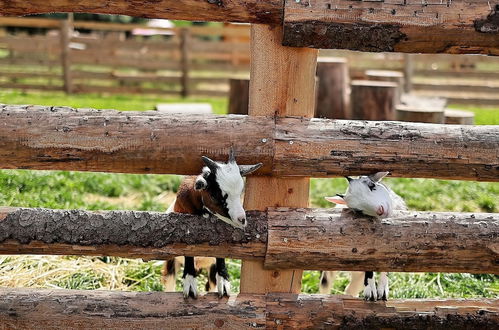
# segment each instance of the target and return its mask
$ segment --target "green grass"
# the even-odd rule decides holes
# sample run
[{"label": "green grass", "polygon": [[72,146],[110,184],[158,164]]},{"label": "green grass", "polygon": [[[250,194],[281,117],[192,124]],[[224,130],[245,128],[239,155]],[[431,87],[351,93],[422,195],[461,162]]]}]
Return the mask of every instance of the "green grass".
[{"label": "green grass", "polygon": [[[164,211],[173,197],[182,177],[171,175],[147,175],[46,171],[0,170],[0,205],[9,206],[37,207],[98,210],[127,209],[155,211]],[[0,257],[0,286],[13,286],[17,285],[79,289],[112,289],[142,291],[161,291],[160,274],[162,263],[157,261],[143,262],[129,259],[102,257],[49,257]],[[487,212],[499,212],[499,183],[389,178],[385,182],[404,198],[410,209],[419,210]],[[436,273],[391,273],[391,296],[403,298],[449,297],[499,297],[499,277],[491,275],[450,274]],[[126,110],[151,110],[157,102],[210,102],[217,113],[225,113],[227,105],[226,99],[190,99],[186,100],[140,96],[114,96],[80,95],[67,96],[57,93],[42,93],[0,92],[0,102],[11,104],[32,104],[119,109]],[[332,207],[323,197],[344,192],[347,185],[345,178],[331,179],[311,179],[311,204],[315,207]],[[303,292],[318,293],[319,272],[305,271],[303,278]],[[472,109],[477,115],[477,124],[499,124],[497,110]],[[239,289],[240,260],[229,260],[228,266],[235,292]],[[341,293],[348,283],[348,273],[340,273],[333,288],[333,293]],[[199,286],[204,287],[205,277],[200,277]],[[34,277],[31,272],[38,270],[40,274]],[[179,290],[181,283],[179,279],[176,284]]]},{"label": "green grass", "polygon": [[449,107],[455,109],[470,111],[474,112],[475,116],[475,125],[499,125],[499,108],[482,108],[471,106],[454,105],[450,105]]}]

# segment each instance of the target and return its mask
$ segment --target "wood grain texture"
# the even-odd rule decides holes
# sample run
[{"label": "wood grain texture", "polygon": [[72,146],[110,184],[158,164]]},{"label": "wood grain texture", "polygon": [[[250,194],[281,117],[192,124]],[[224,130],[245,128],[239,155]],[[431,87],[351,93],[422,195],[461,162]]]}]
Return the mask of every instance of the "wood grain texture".
[{"label": "wood grain texture", "polygon": [[7,329],[31,329],[36,328],[65,329],[69,328],[88,329],[169,329],[173,328],[234,329],[262,328],[273,329],[372,329],[376,328],[415,329],[494,329],[499,321],[498,299],[440,300],[393,300],[386,302],[366,302],[361,299],[334,295],[260,294],[242,294],[229,298],[219,299],[214,293],[201,296],[196,300],[185,300],[180,293],[91,291],[1,288],[0,293],[0,327]]},{"label": "wood grain texture", "polygon": [[268,211],[268,247],[264,265],[270,269],[295,267],[318,270],[348,270],[403,271],[492,273],[499,274],[499,215],[490,213],[465,213],[425,212],[421,213],[404,211],[396,213],[392,218],[382,220],[359,215],[350,210],[332,209],[328,210],[320,209],[298,209],[291,211],[285,208]]},{"label": "wood grain texture", "polygon": [[467,53],[499,55],[499,5],[497,1],[478,0],[436,1],[400,0],[365,1],[343,0],[300,0],[302,1],[286,0],[285,4],[283,44],[288,46],[326,48],[341,48],[353,50],[377,52],[442,53]]},{"label": "wood grain texture", "polygon": [[301,186],[304,179],[253,178],[248,189],[253,193],[246,200],[246,205],[270,204],[265,194],[272,187],[281,200],[275,200],[275,206],[295,205],[299,208],[273,208],[268,211],[248,211],[248,227],[243,231],[232,227],[216,219],[183,214],[127,211],[105,211],[59,210],[16,208],[0,208],[0,254],[92,255],[116,256],[148,259],[163,259],[176,255],[210,256],[243,259],[243,267],[261,265],[265,257],[265,266],[273,270],[258,271],[252,270],[251,276],[241,281],[241,289],[261,293],[265,291],[285,292],[300,291],[300,277],[290,271],[279,271],[292,268],[323,269],[405,271],[443,271],[448,272],[499,273],[499,214],[483,213],[415,212],[402,212],[389,219],[378,220],[338,209],[305,209],[299,207],[308,196],[308,190]]},{"label": "wood grain texture", "polygon": [[270,24],[281,24],[283,12],[283,0],[225,0],[221,1],[215,0],[153,0],[111,0],[104,3],[97,3],[93,0],[80,0],[76,3],[71,0],[54,0],[49,2],[42,0],[12,0],[0,2],[0,12],[2,16],[17,16],[58,12],[79,12],[103,14],[117,14],[141,17],[196,21],[240,22]]},{"label": "wood grain texture", "polygon": [[[14,169],[68,170],[129,173],[180,174],[198,174],[202,165],[201,156],[205,155],[226,162],[231,145],[235,147],[238,164],[264,163],[256,175],[311,177],[324,177],[362,174],[388,170],[396,177],[418,177],[486,181],[499,181],[499,132],[496,126],[466,126],[389,122],[355,121],[297,118],[280,118],[270,121],[268,117],[202,115],[188,116],[177,116],[151,112],[121,112],[109,110],[74,109],[58,107],[0,105],[0,168]],[[268,109],[279,109],[279,104],[274,104]]]},{"label": "wood grain texture", "polygon": [[288,118],[283,119],[278,118],[276,127],[273,175],[289,175],[319,177],[353,175],[358,175],[380,171],[390,171],[395,177],[417,177],[485,181],[499,181],[499,132],[496,126],[474,126],[442,125],[415,123],[336,120]]},{"label": "wood grain texture", "polygon": [[198,216],[174,213],[164,213],[125,211],[93,212],[78,210],[59,210],[16,208],[2,207],[0,211],[0,254],[47,254],[80,255],[109,255],[150,259],[162,259],[174,255],[190,255],[244,258],[261,258],[265,255],[267,228],[266,213],[247,212],[249,224],[245,231],[234,228],[213,217],[208,219]]},{"label": "wood grain texture", "polygon": [[[293,49],[281,46],[282,27],[272,28],[261,25],[251,25],[251,61],[249,99],[249,107],[248,111],[250,116],[283,116],[290,115],[312,117],[314,110],[315,94],[314,90],[317,54],[317,50],[297,48]],[[245,209],[265,210],[269,206],[308,207],[310,178],[279,179],[275,178],[251,178],[247,179],[244,205]],[[301,284],[302,270],[291,267],[284,271],[269,271],[264,269],[261,261],[242,261],[240,289],[242,293],[288,292],[297,293],[301,292]]]}]

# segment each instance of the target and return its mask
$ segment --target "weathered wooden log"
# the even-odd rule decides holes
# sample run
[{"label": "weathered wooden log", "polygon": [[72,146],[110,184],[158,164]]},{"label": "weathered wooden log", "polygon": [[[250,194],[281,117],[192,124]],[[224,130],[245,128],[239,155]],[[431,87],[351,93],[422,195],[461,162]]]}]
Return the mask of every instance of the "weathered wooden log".
[{"label": "weathered wooden log", "polygon": [[319,58],[317,65],[318,86],[316,106],[315,117],[319,118],[340,119],[351,119],[350,108],[350,80],[348,66],[348,62],[346,58]]},{"label": "weathered wooden log", "polygon": [[379,120],[395,120],[395,106],[397,102],[398,84],[393,82],[376,81],[366,80],[354,80],[351,84],[351,109],[352,119]]},{"label": "weathered wooden log", "polygon": [[243,79],[231,78],[229,82],[230,87],[229,94],[229,106],[228,113],[231,114],[248,115],[249,93],[249,79]]},{"label": "weathered wooden log", "polygon": [[180,293],[57,290],[37,289],[21,289],[1,288],[0,293],[0,324],[7,329],[31,329],[35,328],[66,329],[70,328],[87,329],[153,329],[164,328],[243,329],[251,328],[284,329],[322,329],[326,328],[371,329],[377,328],[414,329],[494,329],[499,321],[499,300],[495,299],[404,300],[395,300],[373,303],[346,296],[328,295],[314,295],[277,293],[269,294],[242,294],[226,299],[219,299],[214,293],[201,296],[196,300],[185,300]]},{"label": "weathered wooden log", "polygon": [[403,0],[380,3],[373,5],[371,1],[360,1],[340,0],[332,4],[330,0],[309,1],[257,0],[229,0],[225,1],[169,0],[148,1],[142,0],[108,0],[105,5],[96,5],[94,0],[80,0],[77,4],[69,0],[46,1],[42,0],[11,0],[0,2],[0,13],[4,16],[36,14],[59,12],[77,12],[119,14],[143,17],[198,21],[240,22],[279,25],[284,24],[284,44],[289,46],[327,48],[340,48],[365,51],[390,51],[416,53],[455,53],[499,55],[498,22],[498,4],[485,0],[468,0],[452,1],[447,4]]},{"label": "weathered wooden log", "polygon": [[0,254],[50,254],[73,255],[109,255],[150,259],[164,259],[173,255],[198,255],[218,257],[255,258],[262,258],[265,253],[267,226],[265,214],[247,212],[249,227],[246,231],[239,230],[213,217],[206,219],[202,217],[188,214],[123,211],[93,212],[78,210],[55,210],[0,207]]},{"label": "weathered wooden log", "polygon": [[499,214],[482,213],[478,214],[465,213],[399,212],[390,218],[381,220],[357,215],[352,210],[324,209],[310,210],[305,209],[287,210],[283,208],[268,211],[268,245],[264,264],[271,269],[284,269],[294,267],[318,270],[364,270],[369,269],[383,271],[415,271],[470,272],[474,273],[487,272],[499,274]]},{"label": "weathered wooden log", "polygon": [[444,110],[436,108],[422,108],[400,104],[396,106],[396,119],[399,121],[429,123],[444,124],[445,120]]},{"label": "weathered wooden log", "polygon": [[439,2],[422,2],[414,0],[400,0],[376,2],[366,1],[336,0],[333,4],[330,0],[285,1],[284,20],[284,45],[297,47],[338,48],[372,52],[449,53],[465,54],[472,53],[499,55],[498,21],[499,13],[498,3],[492,4],[486,0],[465,0],[453,1],[443,5]]},{"label": "weathered wooden log", "polygon": [[181,20],[256,23],[277,25],[282,24],[283,6],[283,0],[235,0],[223,1],[209,0],[205,1],[193,0],[160,0],[152,2],[141,0],[108,0],[105,5],[96,5],[95,0],[81,0],[76,4],[70,0],[56,0],[48,2],[41,0],[31,0],[27,2],[23,0],[13,0],[8,2],[0,2],[0,12],[2,16],[17,16],[58,12],[79,12],[103,14],[117,14],[151,18],[159,18]]},{"label": "weathered wooden log", "polygon": [[474,125],[474,113],[470,111],[459,110],[453,109],[446,109],[444,110],[445,122],[447,124],[469,125]]},{"label": "weathered wooden log", "polygon": [[[188,255],[236,258],[246,260],[265,261],[266,267],[274,270],[291,269],[316,269],[407,271],[431,271],[485,273],[499,274],[499,215],[487,213],[401,212],[389,219],[377,220],[345,210],[331,209],[294,209],[282,208],[248,212],[248,226],[243,232],[213,218],[208,219],[192,215],[126,211],[93,212],[77,210],[57,210],[13,208],[0,208],[0,254],[34,254],[101,255],[161,259],[174,255]],[[296,200],[304,194],[297,197],[286,189],[276,189],[277,193]],[[295,179],[286,179],[288,184],[296,183]]]},{"label": "weathered wooden log", "polygon": [[387,81],[392,82],[397,84],[396,94],[395,96],[396,104],[400,103],[401,97],[404,87],[405,83],[404,79],[404,75],[401,71],[383,70],[366,70],[365,74],[368,80],[383,81]]},{"label": "weathered wooden log", "polygon": [[175,174],[198,174],[202,166],[201,156],[205,155],[226,162],[230,146],[234,146],[239,164],[261,162],[265,165],[254,174],[261,175],[320,177],[363,174],[387,169],[396,177],[419,177],[487,181],[499,181],[499,161],[497,157],[499,134],[496,126],[470,126],[436,125],[409,123],[356,121],[292,118],[280,118],[275,121],[265,117],[229,116],[174,116],[153,112],[122,112],[30,106],[0,106],[0,168],[13,169],[70,170],[109,172]]},{"label": "weathered wooden log", "polygon": [[462,180],[471,179],[479,181],[499,181],[499,161],[497,155],[499,143],[499,133],[496,126],[471,126],[441,125],[415,123],[332,120],[278,118],[275,137],[275,152],[273,174],[278,176],[287,175],[321,177],[336,175],[356,175],[381,171],[389,171],[395,176],[457,179]]}]

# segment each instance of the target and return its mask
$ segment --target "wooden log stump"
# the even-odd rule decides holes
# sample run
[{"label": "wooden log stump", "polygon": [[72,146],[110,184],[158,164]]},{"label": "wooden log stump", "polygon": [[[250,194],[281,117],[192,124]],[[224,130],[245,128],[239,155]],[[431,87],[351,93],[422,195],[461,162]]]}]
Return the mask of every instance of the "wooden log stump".
[{"label": "wooden log stump", "polygon": [[440,109],[434,108],[426,108],[418,107],[407,105],[399,104],[396,108],[396,120],[401,121],[432,123],[442,124],[445,120],[444,111]]},{"label": "wooden log stump", "polygon": [[229,106],[228,113],[233,114],[248,115],[249,91],[249,79],[231,78],[229,81],[230,86],[229,97]]},{"label": "wooden log stump", "polygon": [[398,86],[396,91],[396,95],[395,97],[397,104],[400,102],[405,82],[404,75],[401,71],[383,70],[367,70],[365,73],[367,79],[377,81],[387,81],[396,83]]},{"label": "wooden log stump", "polygon": [[445,120],[445,124],[450,124],[469,125],[473,125],[474,123],[474,113],[469,111],[450,109],[445,109],[444,112]]},{"label": "wooden log stump", "polygon": [[348,119],[351,117],[350,104],[350,89],[349,84],[350,82],[348,66],[348,62],[346,58],[339,58],[329,57],[327,58],[319,58],[317,66],[317,74],[318,80],[317,97],[315,117],[319,118],[340,119]]},{"label": "wooden log stump", "polygon": [[353,80],[351,86],[351,95],[352,119],[377,120],[395,120],[395,108],[397,88],[399,86],[395,83],[391,82],[364,80]]}]

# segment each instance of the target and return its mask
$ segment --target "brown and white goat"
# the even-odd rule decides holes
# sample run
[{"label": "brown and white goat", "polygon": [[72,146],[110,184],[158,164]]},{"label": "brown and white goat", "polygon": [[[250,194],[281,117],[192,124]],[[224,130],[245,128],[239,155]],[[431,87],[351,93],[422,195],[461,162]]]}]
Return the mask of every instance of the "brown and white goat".
[{"label": "brown and white goat", "polygon": [[[223,163],[214,161],[207,157],[202,157],[204,164],[201,174],[196,177],[187,177],[181,184],[177,193],[176,199],[166,212],[190,213],[207,217],[211,215],[235,227],[242,229],[246,226],[246,214],[241,199],[244,188],[243,176],[250,174],[262,166],[261,162],[254,165],[237,165],[233,149],[231,147],[228,163]],[[197,258],[184,256],[183,289],[184,297],[198,297],[196,276],[200,268],[207,268],[209,275],[206,287],[207,291],[212,291],[216,286],[219,296],[230,295],[230,283],[224,258]],[[182,258],[178,257],[167,261],[162,273],[166,291],[175,291],[175,276],[182,262]]]}]

